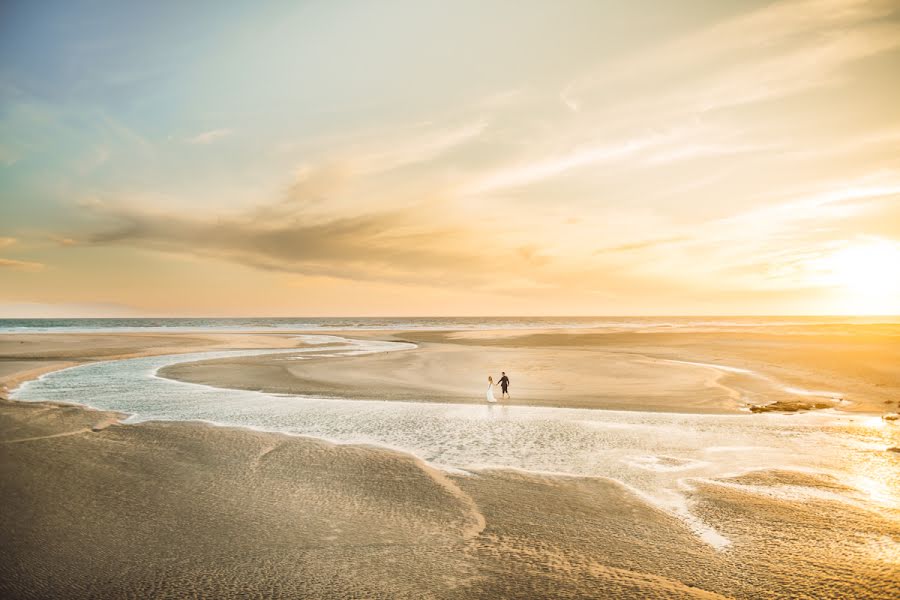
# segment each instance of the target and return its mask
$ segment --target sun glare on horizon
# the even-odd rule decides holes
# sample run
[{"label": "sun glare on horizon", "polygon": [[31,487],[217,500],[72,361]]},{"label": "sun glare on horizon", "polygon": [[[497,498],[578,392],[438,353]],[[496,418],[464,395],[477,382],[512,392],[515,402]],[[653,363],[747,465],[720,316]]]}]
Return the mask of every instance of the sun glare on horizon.
[{"label": "sun glare on horizon", "polygon": [[900,311],[900,243],[879,238],[872,238],[862,241],[850,243],[822,259],[819,266],[824,274],[823,283],[840,291],[839,312],[862,315],[895,314]]}]

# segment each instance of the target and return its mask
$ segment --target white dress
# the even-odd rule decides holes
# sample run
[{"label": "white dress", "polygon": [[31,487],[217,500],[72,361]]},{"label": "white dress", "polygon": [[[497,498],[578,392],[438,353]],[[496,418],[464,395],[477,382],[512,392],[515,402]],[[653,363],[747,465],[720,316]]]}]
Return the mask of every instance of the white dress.
[{"label": "white dress", "polygon": [[486,395],[487,401],[491,403],[495,403],[496,401],[493,391],[493,383],[489,382]]}]

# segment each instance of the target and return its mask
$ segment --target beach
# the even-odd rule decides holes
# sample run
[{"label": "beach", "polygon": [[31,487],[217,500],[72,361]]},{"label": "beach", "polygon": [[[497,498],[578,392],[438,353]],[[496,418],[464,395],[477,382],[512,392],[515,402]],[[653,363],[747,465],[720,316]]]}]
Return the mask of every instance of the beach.
[{"label": "beach", "polygon": [[[899,453],[898,428],[878,416],[896,408],[897,327],[890,325],[823,329],[819,325],[779,331],[602,332],[587,330],[349,330],[292,332],[8,333],[0,336],[0,375],[7,390],[0,406],[3,544],[0,581],[4,598],[111,597],[527,598],[897,597],[900,560]],[[487,374],[509,373],[512,398],[493,412],[483,405]],[[801,412],[753,414],[749,407],[780,401]],[[135,397],[115,391],[134,380]],[[672,491],[653,495],[655,485],[672,485]],[[164,400],[142,398],[158,389]]]},{"label": "beach", "polygon": [[0,599],[621,600],[900,600],[900,0],[770,0],[751,2],[161,2],[74,2],[3,2],[0,21]]}]

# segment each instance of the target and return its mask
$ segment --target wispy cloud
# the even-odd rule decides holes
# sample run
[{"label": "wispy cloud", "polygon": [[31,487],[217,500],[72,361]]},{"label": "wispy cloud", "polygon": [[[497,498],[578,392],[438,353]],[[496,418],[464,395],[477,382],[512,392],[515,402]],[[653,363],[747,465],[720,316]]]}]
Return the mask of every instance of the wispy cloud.
[{"label": "wispy cloud", "polygon": [[146,316],[146,314],[132,307],[114,303],[53,303],[31,302],[0,302],[0,318],[97,318]]},{"label": "wispy cloud", "polygon": [[7,167],[13,166],[20,158],[18,152],[11,147],[4,144],[0,143],[0,165]]},{"label": "wispy cloud", "polygon": [[190,144],[199,145],[207,145],[233,135],[233,130],[224,128],[222,129],[216,129],[203,132],[188,138],[185,141]]},{"label": "wispy cloud", "polygon": [[799,157],[798,147],[806,136],[794,141],[787,128],[779,139],[766,130],[775,113],[753,113],[755,105],[780,100],[806,91],[845,83],[847,68],[862,59],[900,49],[900,21],[882,18],[896,8],[890,2],[853,0],[811,0],[804,2],[777,2],[674,40],[599,66],[563,87],[557,98],[572,114],[541,131],[518,158],[475,175],[460,189],[467,194],[480,194],[523,187],[589,167],[608,164],[637,171],[665,166],[671,163],[772,152]]},{"label": "wispy cloud", "polygon": [[24,261],[11,259],[0,258],[0,268],[32,272],[42,270],[45,265],[37,262]]},{"label": "wispy cloud", "polygon": [[478,140],[486,133],[489,123],[484,117],[474,117],[462,122],[445,122],[439,121],[398,124],[391,127],[380,127],[359,131],[344,132],[340,134],[316,137],[299,141],[282,142],[279,146],[281,152],[319,155],[323,162],[328,162],[344,171],[346,175],[363,178],[390,172],[395,170],[429,163]]},{"label": "wispy cloud", "polygon": [[627,140],[617,144],[603,144],[583,146],[567,152],[526,163],[501,168],[463,188],[462,192],[466,194],[478,194],[527,185],[561,175],[572,170],[601,163],[612,162],[636,155],[648,149],[661,145],[668,136],[663,134]]},{"label": "wispy cloud", "polygon": [[104,225],[83,238],[83,245],[122,245],[215,258],[258,268],[310,275],[326,275],[339,278],[429,283],[446,280],[475,283],[486,278],[484,271],[487,264],[515,270],[524,265],[533,265],[536,254],[494,246],[495,255],[486,257],[479,232],[446,217],[439,206],[426,204],[418,207],[342,216],[322,216],[308,211],[308,200],[329,192],[329,184],[326,178],[316,185],[295,189],[285,199],[228,216],[202,217],[94,203],[90,209]]},{"label": "wispy cloud", "polygon": [[[4,258],[0,257],[0,269],[6,269],[31,272],[38,271],[44,268],[43,263]],[[0,237],[0,248],[7,248],[16,244],[18,240],[13,237]]]},{"label": "wispy cloud", "polygon": [[[772,99],[833,82],[838,70],[854,61],[900,47],[900,23],[879,20],[897,7],[888,1],[848,0],[809,0],[802,2],[779,2],[710,26],[671,42],[625,58],[568,84],[564,90],[567,101],[586,109],[599,103],[607,105],[608,90],[613,87],[628,93],[633,88],[639,102],[630,104],[634,114],[647,114],[647,106],[658,106],[666,114],[703,111]],[[640,94],[640,83],[650,78],[658,81],[652,95]]]},{"label": "wispy cloud", "polygon": [[389,171],[403,167],[428,162],[481,136],[487,126],[486,120],[479,120],[461,126],[436,129],[432,127],[421,132],[417,132],[395,141],[392,135],[379,143],[379,148],[364,149],[358,153],[351,154],[350,163],[357,175],[369,175]]},{"label": "wispy cloud", "polygon": [[891,209],[891,202],[871,203],[876,200],[900,198],[900,184],[887,182],[877,185],[865,185],[850,181],[826,191],[788,199],[773,205],[693,225],[669,228],[680,234],[598,249],[595,254],[610,267],[623,268],[633,274],[664,278],[675,272],[683,284],[701,288],[712,284],[718,289],[770,290],[805,289],[817,285],[809,268],[853,240],[865,237],[872,229],[853,220],[867,213],[872,218],[894,220],[898,213]]},{"label": "wispy cloud", "polygon": [[643,251],[660,248],[689,240],[691,238],[684,236],[675,236],[624,244],[601,248],[595,251],[594,254],[622,253],[639,251]]}]

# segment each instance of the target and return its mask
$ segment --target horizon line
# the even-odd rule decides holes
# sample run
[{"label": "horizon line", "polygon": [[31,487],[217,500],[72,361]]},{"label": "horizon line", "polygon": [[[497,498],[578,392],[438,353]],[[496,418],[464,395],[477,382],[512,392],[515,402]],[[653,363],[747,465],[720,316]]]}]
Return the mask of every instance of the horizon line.
[{"label": "horizon line", "polygon": [[594,315],[584,314],[561,315],[547,314],[543,315],[531,314],[524,315],[510,314],[475,315],[307,315],[285,316],[258,315],[246,316],[162,316],[158,315],[122,316],[72,316],[38,317],[21,316],[17,317],[0,317],[0,321],[19,320],[58,320],[67,319],[90,320],[147,320],[156,319],[185,320],[208,319],[228,320],[247,319],[388,319],[492,319],[503,318],[526,319],[571,319],[608,318],[612,319],[631,318],[694,318],[705,317],[728,318],[757,318],[761,317],[782,318],[900,318],[900,314],[849,314],[827,313],[764,313],[742,314],[710,313],[682,314],[658,314],[598,314]]}]

